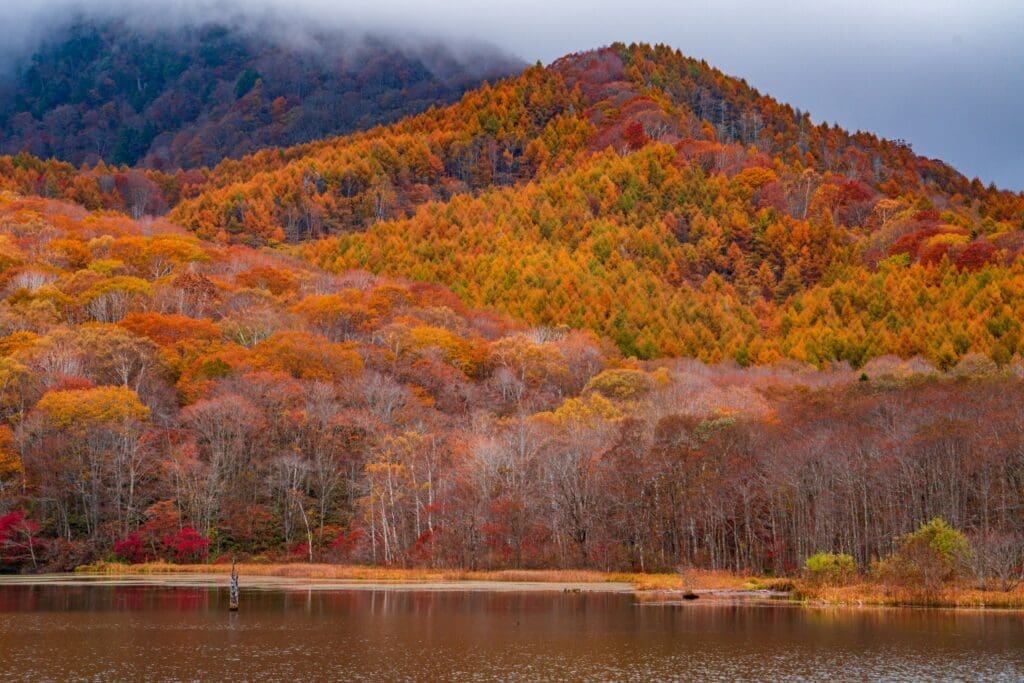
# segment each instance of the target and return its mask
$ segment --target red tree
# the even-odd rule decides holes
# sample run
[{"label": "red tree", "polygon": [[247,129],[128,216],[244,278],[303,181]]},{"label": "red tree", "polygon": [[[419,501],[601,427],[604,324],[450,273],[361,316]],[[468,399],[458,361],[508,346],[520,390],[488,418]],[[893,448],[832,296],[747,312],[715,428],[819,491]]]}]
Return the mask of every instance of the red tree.
[{"label": "red tree", "polygon": [[0,561],[19,565],[30,561],[35,568],[38,564],[39,543],[36,537],[40,526],[32,520],[27,519],[25,511],[18,509],[0,517]]},{"label": "red tree", "polygon": [[626,126],[623,134],[623,138],[627,145],[633,150],[638,150],[648,143],[650,139],[646,133],[643,126],[640,122],[634,121]]}]

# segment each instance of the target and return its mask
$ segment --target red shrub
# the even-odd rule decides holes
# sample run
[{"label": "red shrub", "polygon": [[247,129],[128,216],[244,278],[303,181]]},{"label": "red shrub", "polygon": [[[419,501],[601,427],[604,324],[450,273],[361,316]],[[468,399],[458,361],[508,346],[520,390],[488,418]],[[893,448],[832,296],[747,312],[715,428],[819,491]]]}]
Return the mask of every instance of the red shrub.
[{"label": "red shrub", "polygon": [[956,267],[966,270],[974,270],[979,269],[991,261],[995,253],[995,249],[991,244],[986,241],[975,241],[968,245],[956,260]]},{"label": "red shrub", "polygon": [[309,544],[307,540],[302,540],[304,541],[297,542],[291,545],[287,550],[287,554],[290,559],[294,559],[307,560],[309,557]]},{"label": "red shrub", "polygon": [[149,558],[146,550],[145,543],[138,533],[133,533],[128,535],[125,539],[115,542],[114,548],[114,552],[117,557],[130,563],[135,564],[146,562]]},{"label": "red shrub", "polygon": [[23,564],[31,561],[34,565],[39,561],[39,542],[36,536],[39,530],[39,525],[31,520],[27,519],[25,511],[18,509],[0,517],[0,561],[7,563]]},{"label": "red shrub", "polygon": [[937,264],[941,262],[944,256],[948,255],[950,251],[950,245],[947,243],[940,243],[925,247],[920,252],[920,262],[924,264]]},{"label": "red shrub", "polygon": [[633,150],[638,150],[648,143],[650,140],[645,131],[642,124],[638,121],[634,121],[627,125],[624,131],[623,138],[627,145]]},{"label": "red shrub", "polygon": [[891,256],[899,254],[908,254],[912,261],[917,259],[919,251],[924,243],[930,238],[941,232],[935,228],[927,228],[904,235],[895,241],[889,248],[888,253]]},{"label": "red shrub", "polygon": [[330,549],[335,552],[343,558],[348,556],[358,545],[366,534],[360,529],[355,529],[347,533],[341,532],[330,544]]},{"label": "red shrub", "polygon": [[203,536],[192,527],[186,526],[173,536],[165,537],[163,541],[166,547],[173,551],[178,562],[196,562],[204,560],[207,556],[210,543],[210,539]]}]

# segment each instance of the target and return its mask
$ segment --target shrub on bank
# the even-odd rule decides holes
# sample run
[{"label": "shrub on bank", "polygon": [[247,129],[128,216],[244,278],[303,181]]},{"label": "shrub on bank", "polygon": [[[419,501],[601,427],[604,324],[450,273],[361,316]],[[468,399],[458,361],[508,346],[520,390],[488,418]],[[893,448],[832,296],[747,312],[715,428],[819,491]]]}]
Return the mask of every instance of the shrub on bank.
[{"label": "shrub on bank", "polygon": [[808,582],[816,586],[835,586],[846,585],[856,576],[857,570],[854,558],[848,554],[819,552],[807,558],[804,570],[805,576]]},{"label": "shrub on bank", "polygon": [[875,572],[886,584],[932,593],[955,582],[965,575],[972,553],[967,539],[961,532],[947,524],[943,519],[936,517],[913,532],[902,537],[898,551],[891,557],[876,564]]}]

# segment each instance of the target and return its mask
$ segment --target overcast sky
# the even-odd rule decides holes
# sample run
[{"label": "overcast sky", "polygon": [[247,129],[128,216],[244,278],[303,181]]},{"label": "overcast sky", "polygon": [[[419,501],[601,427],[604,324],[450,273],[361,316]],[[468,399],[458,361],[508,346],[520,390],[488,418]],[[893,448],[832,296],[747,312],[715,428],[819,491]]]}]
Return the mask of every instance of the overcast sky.
[{"label": "overcast sky", "polygon": [[[246,0],[244,7],[287,8],[286,17],[307,14],[318,23],[481,40],[494,43],[527,60],[549,62],[564,54],[620,41],[665,42],[692,56],[705,59],[729,74],[742,77],[762,91],[811,113],[816,121],[836,122],[852,130],[861,129],[910,142],[918,153],[944,159],[965,173],[1013,190],[1024,190],[1024,0],[517,0],[505,3],[458,0],[414,3],[392,0]],[[60,14],[72,3],[119,14],[146,10],[146,21],[160,21],[171,7],[184,8],[195,17],[224,12],[232,1],[190,0],[0,0],[0,21],[10,28],[12,20],[29,29]],[[8,42],[35,32],[28,30],[5,37]]]}]

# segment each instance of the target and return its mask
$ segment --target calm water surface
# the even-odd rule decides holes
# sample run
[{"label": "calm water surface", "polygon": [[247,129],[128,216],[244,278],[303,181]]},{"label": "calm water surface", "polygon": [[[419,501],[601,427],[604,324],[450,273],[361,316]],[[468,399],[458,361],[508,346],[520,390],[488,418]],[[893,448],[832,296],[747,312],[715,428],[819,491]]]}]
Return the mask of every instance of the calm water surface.
[{"label": "calm water surface", "polygon": [[229,614],[226,590],[205,587],[0,585],[0,680],[432,680],[836,680],[904,680],[913,679],[1024,680],[1024,617],[1013,613],[916,610],[806,609],[787,605],[711,604],[707,601],[672,605],[641,604],[630,594],[498,593],[474,592],[242,590],[242,612]]}]

